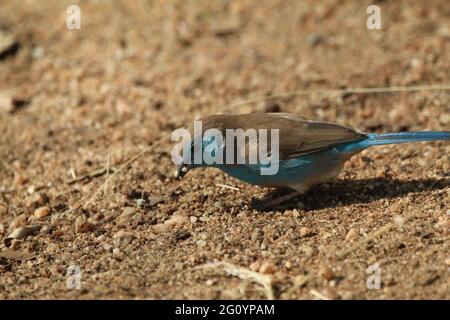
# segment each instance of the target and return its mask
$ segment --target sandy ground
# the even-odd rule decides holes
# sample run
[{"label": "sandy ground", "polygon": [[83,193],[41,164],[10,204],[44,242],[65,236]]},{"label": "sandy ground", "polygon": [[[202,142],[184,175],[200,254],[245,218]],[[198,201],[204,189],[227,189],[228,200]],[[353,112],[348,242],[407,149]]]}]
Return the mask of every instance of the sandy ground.
[{"label": "sandy ground", "polygon": [[[416,92],[335,94],[315,93],[264,100],[263,96],[301,90],[448,84],[450,76],[450,8],[447,1],[375,1],[381,8],[383,30],[367,30],[367,1],[69,1],[0,1],[0,27],[6,52],[0,58],[0,299],[50,298],[97,299],[121,298],[280,299],[425,299],[449,299],[450,144],[445,142],[424,143],[372,148],[349,160],[337,182],[322,185],[284,205],[262,212],[252,207],[252,199],[261,199],[270,190],[246,185],[214,169],[192,171],[181,181],[174,179],[170,152],[173,144],[167,139],[149,149],[152,144],[169,135],[173,130],[191,123],[196,116],[224,112],[225,105],[236,104],[229,112],[289,111],[311,119],[335,122],[370,132],[450,129],[450,91],[425,90]],[[66,29],[67,5],[79,4],[82,22],[80,31]],[[369,289],[366,282],[379,272],[381,289]],[[121,166],[141,151],[148,151],[128,166]],[[253,97],[261,97],[252,103],[235,104]],[[79,278],[81,289],[71,289]],[[71,275],[71,270],[80,270],[80,277]]]}]

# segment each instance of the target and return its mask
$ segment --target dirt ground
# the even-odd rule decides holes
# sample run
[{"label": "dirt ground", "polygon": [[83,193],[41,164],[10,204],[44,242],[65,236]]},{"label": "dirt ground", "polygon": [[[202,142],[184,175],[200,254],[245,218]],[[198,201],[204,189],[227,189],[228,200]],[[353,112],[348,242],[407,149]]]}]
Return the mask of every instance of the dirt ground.
[{"label": "dirt ground", "polygon": [[[0,2],[0,27],[5,45],[0,62],[0,299],[228,299],[449,299],[450,145],[447,141],[370,148],[348,161],[338,181],[316,187],[305,195],[267,211],[256,210],[251,199],[262,199],[270,190],[242,183],[215,169],[190,171],[181,182],[173,177],[175,167],[169,156],[173,145],[168,138],[173,130],[189,124],[198,116],[217,113],[281,111],[295,113],[311,119],[335,122],[369,132],[450,129],[450,95],[448,89],[382,93],[314,93],[263,99],[268,95],[303,90],[450,84],[450,8],[447,0],[409,1],[372,1],[381,8],[382,30],[367,30],[367,1],[278,1],[106,1],[12,0]],[[66,8],[73,3],[81,8],[81,30],[68,30]],[[381,289],[369,289],[366,283],[379,273]],[[127,161],[144,150],[143,154],[127,166]]]}]

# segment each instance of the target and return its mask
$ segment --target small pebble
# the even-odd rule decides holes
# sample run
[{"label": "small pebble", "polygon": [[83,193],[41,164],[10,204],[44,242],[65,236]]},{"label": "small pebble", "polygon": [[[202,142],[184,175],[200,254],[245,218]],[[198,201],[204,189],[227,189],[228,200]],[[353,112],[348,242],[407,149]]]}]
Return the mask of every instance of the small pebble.
[{"label": "small pebble", "polygon": [[75,232],[78,233],[84,233],[92,231],[94,229],[94,225],[86,221],[87,220],[83,217],[78,217],[75,222]]},{"label": "small pebble", "polygon": [[153,226],[153,231],[157,233],[164,233],[169,231],[170,229],[170,225],[168,224],[163,223],[161,224],[157,224]]},{"label": "small pebble", "polygon": [[154,206],[160,203],[165,201],[166,200],[162,197],[156,196],[150,196],[147,201],[150,206]]},{"label": "small pebble", "polygon": [[5,244],[13,239],[20,239],[24,238],[28,236],[37,234],[40,231],[41,227],[40,225],[31,225],[33,226],[28,226],[20,227],[14,230],[5,240]]},{"label": "small pebble", "polygon": [[113,254],[114,259],[119,260],[117,261],[122,261],[124,259],[124,255],[120,249],[116,248],[114,248],[112,252]]},{"label": "small pebble", "polygon": [[405,222],[405,219],[403,217],[396,215],[393,219],[393,220],[397,227],[402,227]]},{"label": "small pebble", "polygon": [[314,253],[314,249],[310,246],[304,246],[302,249],[303,253],[304,252],[306,257],[311,257]]},{"label": "small pebble", "polygon": [[13,250],[19,250],[21,248],[23,241],[18,239],[14,239],[11,241],[10,248]]},{"label": "small pebble", "polygon": [[44,206],[39,208],[34,211],[34,216],[40,219],[42,219],[46,217],[50,214],[51,210],[48,206]]},{"label": "small pebble", "polygon": [[198,239],[196,243],[198,247],[202,248],[206,246],[207,242],[204,240],[200,239],[199,241]]},{"label": "small pebble", "polygon": [[114,244],[116,248],[121,248],[126,246],[129,244],[136,238],[134,234],[130,232],[127,232],[122,230],[114,234],[113,239],[114,237]]},{"label": "small pebble", "polygon": [[181,215],[180,215],[176,214],[178,215],[174,215],[164,223],[170,226],[174,226],[187,225],[190,223],[190,219],[188,217]]},{"label": "small pebble", "polygon": [[125,218],[132,215],[133,214],[137,211],[134,207],[124,207],[122,210],[121,217],[124,217]]},{"label": "small pebble", "polygon": [[309,280],[309,278],[307,276],[303,275],[297,275],[294,279],[294,285],[300,287],[304,286]]},{"label": "small pebble", "polygon": [[322,42],[323,40],[323,36],[317,33],[311,33],[307,36],[306,40],[307,44],[311,46],[314,46]]},{"label": "small pebble", "polygon": [[292,263],[290,261],[286,261],[285,264],[286,269],[291,269],[292,267]]},{"label": "small pebble", "polygon": [[258,228],[254,229],[254,230],[251,235],[251,239],[253,242],[257,241],[261,233],[261,230]]},{"label": "small pebble", "polygon": [[345,237],[345,241],[352,242],[356,241],[359,237],[359,232],[355,228],[351,228],[348,232],[346,236]]},{"label": "small pebble", "polygon": [[57,230],[52,233],[53,237],[57,238],[61,238],[64,234],[65,233],[61,230]]},{"label": "small pebble", "polygon": [[258,261],[254,261],[256,262],[251,263],[249,267],[250,270],[256,272],[258,272],[261,266],[261,263]]},{"label": "small pebble", "polygon": [[28,180],[29,179],[24,176],[19,174],[16,174],[14,178],[14,184],[18,186],[25,185],[23,184],[27,183]]},{"label": "small pebble", "polygon": [[259,270],[260,273],[265,274],[272,274],[274,273],[276,269],[274,265],[272,263],[268,262],[264,262],[261,266]]},{"label": "small pebble", "polygon": [[191,224],[195,224],[198,220],[199,219],[195,216],[190,216],[190,220]]},{"label": "small pebble", "polygon": [[325,287],[321,292],[324,296],[332,300],[336,300],[341,298],[340,297],[337,293],[336,290],[330,287]]},{"label": "small pebble", "polygon": [[321,277],[328,281],[330,281],[334,279],[335,277],[335,275],[333,271],[328,267],[323,267],[322,269],[321,267],[320,273],[319,271]]},{"label": "small pebble", "polygon": [[299,231],[299,233],[300,237],[304,237],[311,234],[311,229],[307,227],[301,227]]}]

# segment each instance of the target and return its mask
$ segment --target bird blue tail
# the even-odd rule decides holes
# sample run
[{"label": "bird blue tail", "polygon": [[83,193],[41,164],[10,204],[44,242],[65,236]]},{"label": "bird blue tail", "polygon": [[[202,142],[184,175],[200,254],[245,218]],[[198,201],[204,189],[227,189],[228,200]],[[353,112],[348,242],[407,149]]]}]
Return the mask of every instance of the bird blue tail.
[{"label": "bird blue tail", "polygon": [[446,140],[450,140],[450,131],[422,131],[420,132],[410,132],[388,133],[377,134],[375,133],[367,134],[368,138],[365,141],[368,146],[384,145],[389,144],[394,144],[412,142],[427,141]]}]

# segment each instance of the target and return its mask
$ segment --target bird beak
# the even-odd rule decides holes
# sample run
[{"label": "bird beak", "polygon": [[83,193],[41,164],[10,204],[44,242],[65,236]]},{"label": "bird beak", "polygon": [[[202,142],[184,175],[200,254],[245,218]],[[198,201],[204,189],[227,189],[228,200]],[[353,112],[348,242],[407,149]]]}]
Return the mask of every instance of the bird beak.
[{"label": "bird beak", "polygon": [[176,178],[180,180],[183,178],[190,169],[191,167],[192,169],[192,165],[190,164],[180,163],[182,164],[178,165],[176,173]]}]

